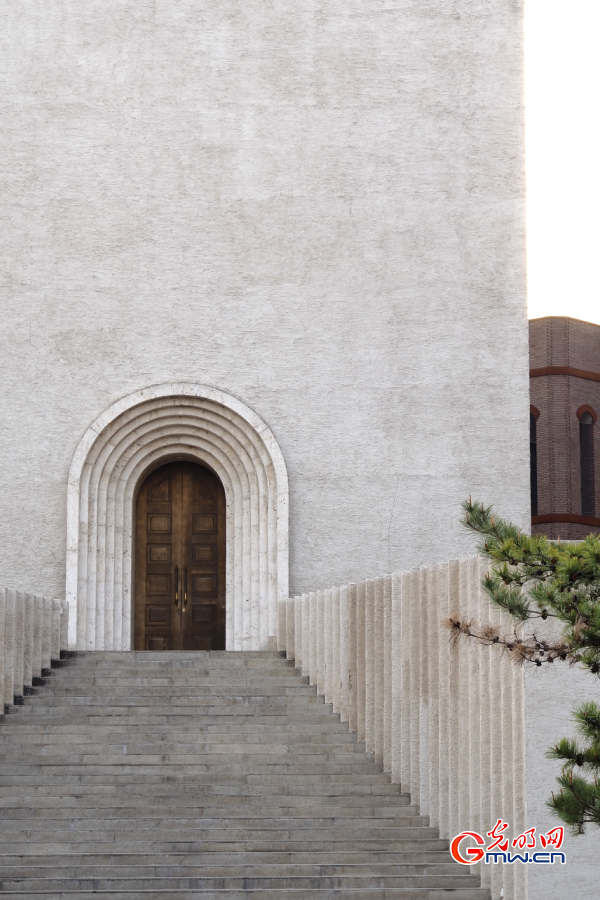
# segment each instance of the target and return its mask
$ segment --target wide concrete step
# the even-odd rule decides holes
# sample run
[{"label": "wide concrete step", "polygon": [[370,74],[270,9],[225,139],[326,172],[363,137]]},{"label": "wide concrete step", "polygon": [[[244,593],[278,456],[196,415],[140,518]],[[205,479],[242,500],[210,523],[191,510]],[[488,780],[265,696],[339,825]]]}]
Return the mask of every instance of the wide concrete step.
[{"label": "wide concrete step", "polygon": [[72,867],[78,871],[81,866],[122,867],[151,867],[168,868],[172,871],[190,867],[209,868],[209,874],[222,874],[225,869],[234,873],[240,869],[240,874],[250,874],[256,871],[260,874],[298,872],[310,869],[309,874],[334,874],[339,871],[353,871],[357,866],[368,873],[389,871],[394,875],[397,868],[435,869],[429,874],[435,874],[440,866],[450,867],[452,874],[458,871],[447,850],[397,852],[399,851],[360,852],[354,853],[337,851],[300,852],[292,855],[288,852],[242,852],[233,859],[226,853],[209,852],[199,857],[186,853],[153,854],[140,852],[126,853],[117,850],[109,855],[88,853],[84,850],[78,853],[54,854],[51,859],[47,854],[6,854],[0,849],[0,862],[2,866],[15,866],[22,875],[25,866],[31,866],[33,872],[50,865]]},{"label": "wide concrete step", "polygon": [[14,715],[23,715],[26,711],[35,709],[37,713],[44,713],[48,709],[65,709],[70,711],[84,705],[92,707],[120,708],[133,705],[143,709],[148,706],[178,707],[186,709],[189,715],[193,715],[205,709],[208,715],[213,708],[225,709],[243,706],[254,708],[272,707],[293,712],[296,707],[304,709],[306,705],[327,706],[322,697],[303,687],[297,689],[289,687],[271,693],[254,691],[250,687],[243,690],[233,690],[228,693],[204,690],[186,693],[176,691],[172,688],[157,688],[153,690],[146,690],[142,688],[120,692],[113,690],[105,695],[79,692],[43,695],[43,697],[25,697],[23,705],[16,708]]},{"label": "wide concrete step", "polygon": [[[100,684],[89,686],[56,687],[37,696],[47,704],[59,702],[64,704],[75,702],[79,699],[88,702],[101,703],[133,699],[137,700],[148,697],[164,699],[169,702],[176,700],[187,703],[196,700],[200,703],[208,701],[247,698],[254,702],[266,703],[271,698],[286,698],[299,699],[314,698],[315,702],[321,703],[322,699],[310,685],[275,683],[268,685],[263,682],[255,684],[246,682],[238,684],[177,685],[177,683],[148,685],[144,683],[144,679],[139,679],[139,685],[131,682],[106,686]],[[31,696],[25,702],[31,702],[35,698]]]},{"label": "wide concrete step", "polygon": [[[118,820],[150,818],[158,812],[166,821],[174,818],[232,822],[237,821],[251,821],[258,826],[262,820],[287,822],[296,821],[329,822],[363,822],[367,827],[375,822],[400,825],[420,823],[428,825],[428,817],[418,815],[414,807],[399,808],[348,806],[303,806],[298,808],[266,806],[262,808],[246,804],[237,809],[232,805],[228,808],[226,804],[207,808],[169,802],[160,804],[148,802],[137,806],[130,804],[124,806],[82,805],[78,808],[70,804],[62,809],[56,802],[50,803],[50,798],[45,798],[47,806],[38,805],[34,810],[30,799],[29,805],[15,806],[4,804],[0,807],[3,822],[27,822],[27,827],[36,827],[32,823],[40,823],[39,827],[46,827],[66,821],[76,828],[78,823],[85,824],[85,820]],[[8,827],[2,824],[0,829]]]},{"label": "wide concrete step", "polygon": [[310,889],[315,890],[349,889],[354,891],[387,888],[421,888],[447,888],[450,882],[457,888],[470,888],[474,876],[467,874],[446,875],[442,876],[420,874],[415,876],[384,876],[376,875],[358,876],[344,875],[324,876],[206,877],[179,876],[169,877],[157,875],[148,878],[88,877],[82,876],[46,878],[3,878],[2,883],[3,890],[39,891],[74,890],[116,891],[122,890],[135,891],[195,890],[203,892],[213,890],[289,890],[294,891]]},{"label": "wide concrete step", "polygon": [[370,851],[363,850],[352,852],[340,850],[299,851],[294,853],[287,851],[240,851],[233,859],[228,851],[208,851],[199,857],[191,853],[172,851],[160,854],[152,844],[145,851],[138,846],[131,852],[118,848],[108,855],[104,852],[94,853],[80,847],[62,852],[44,852],[40,845],[36,843],[35,852],[23,853],[23,848],[16,853],[9,853],[0,847],[0,864],[5,865],[18,865],[23,873],[23,866],[32,866],[32,871],[41,866],[57,865],[78,867],[82,865],[133,866],[172,866],[176,868],[201,865],[218,867],[221,873],[242,866],[245,872],[253,871],[257,867],[292,867],[296,869],[309,865],[333,874],[341,868],[358,865],[374,867],[378,872],[381,867],[398,866],[427,866],[450,865],[455,873],[457,868],[446,849],[433,849]]},{"label": "wide concrete step", "polygon": [[[98,746],[173,747],[194,747],[210,745],[267,744],[285,745],[299,752],[306,752],[306,747],[324,749],[335,747],[348,747],[353,752],[365,754],[364,744],[357,742],[354,734],[323,731],[315,734],[298,733],[293,734],[279,730],[246,733],[242,731],[224,733],[216,732],[199,732],[191,729],[186,732],[176,732],[156,734],[151,730],[143,731],[102,731],[97,734],[83,733],[28,733],[26,740],[28,749],[56,747],[74,749]],[[0,753],[9,752],[11,748],[23,747],[24,733],[12,730],[9,736],[0,733]]]},{"label": "wide concrete step", "polygon": [[[313,854],[320,851],[342,851],[352,853],[361,851],[382,852],[401,852],[447,850],[447,842],[437,839],[426,840],[422,838],[390,841],[378,840],[337,841],[329,839],[325,841],[306,841],[298,840],[276,841],[271,838],[253,840],[227,841],[193,840],[185,835],[179,840],[175,838],[155,841],[130,839],[126,841],[105,839],[79,841],[76,831],[65,835],[65,841],[48,836],[46,841],[28,840],[28,846],[34,854],[53,855],[71,853],[78,856],[84,847],[87,853],[111,853],[114,847],[121,853],[180,853],[203,854],[211,852],[231,855],[243,852],[283,853],[294,854],[300,853]],[[3,853],[13,856],[22,850],[25,832],[11,834],[11,840],[4,843]]]},{"label": "wide concrete step", "polygon": [[[31,717],[30,719],[5,717],[5,722],[16,728],[28,725],[47,727],[49,722],[58,725],[76,725],[80,727],[92,726],[97,727],[109,726],[123,728],[123,723],[128,721],[126,714],[118,716],[89,716],[82,714],[77,716],[37,717]],[[150,715],[137,718],[135,722],[130,723],[132,728],[171,728],[178,731],[188,728],[191,720],[188,716],[166,715]],[[282,721],[282,716],[262,716],[254,716],[255,724],[274,725]],[[226,718],[221,716],[220,721],[230,725],[238,718],[233,714]],[[311,716],[297,717],[308,725],[315,725],[315,719]],[[244,715],[245,720],[252,717]]]},{"label": "wide concrete step", "polygon": [[[108,785],[105,777],[66,775],[53,780],[69,787],[76,785],[87,793],[94,789],[103,794],[115,794],[138,787],[140,792],[146,796],[152,791],[153,796],[158,796],[157,790],[161,785],[170,791],[173,787],[172,781],[180,781],[183,785],[188,784],[187,793],[193,791],[195,798],[236,796],[244,803],[246,797],[284,797],[286,801],[299,796],[303,798],[328,797],[328,804],[332,798],[339,797],[346,801],[351,797],[353,802],[360,796],[369,797],[369,802],[373,803],[376,796],[378,804],[382,796],[397,797],[399,788],[395,784],[365,783],[361,780],[351,784],[346,777],[337,782],[332,778],[326,778],[324,783],[316,782],[309,776],[288,782],[284,779],[282,783],[266,783],[263,778],[259,778],[257,783],[240,784],[238,780],[228,784],[215,784],[211,778],[205,783],[194,782],[193,787],[189,786],[189,778],[180,775],[176,776],[162,775],[149,776],[145,774],[140,776],[135,776],[136,783],[132,784],[132,775],[125,775],[120,781],[118,776],[114,776]],[[26,789],[35,781],[35,775],[28,775]],[[47,775],[40,779],[47,788]],[[0,796],[3,789],[0,785]],[[99,780],[100,784],[93,783]]]},{"label": "wide concrete step", "polygon": [[[310,824],[301,819],[292,820],[286,824],[271,823],[266,820],[208,820],[192,818],[155,818],[145,817],[137,820],[86,819],[74,821],[58,819],[52,822],[52,838],[58,840],[71,839],[71,833],[76,832],[72,839],[80,841],[89,840],[103,841],[120,839],[151,840],[207,840],[213,842],[235,842],[251,840],[304,841],[390,841],[438,839],[437,829],[428,827],[426,819],[415,818],[410,822],[359,822],[350,819]],[[48,837],[48,821],[34,821],[12,820],[9,825],[3,821],[0,831],[3,840],[14,842],[18,835],[26,834],[35,839]]]},{"label": "wide concrete step", "polygon": [[[140,740],[84,742],[46,742],[28,745],[27,751],[19,753],[19,743],[0,743],[0,757],[8,763],[19,758],[29,762],[37,761],[46,763],[49,758],[63,759],[75,762],[79,758],[109,762],[120,760],[125,756],[135,756],[139,762],[156,758],[164,760],[165,755],[176,757],[172,762],[193,761],[188,757],[208,762],[220,760],[223,755],[260,755],[268,762],[292,762],[305,765],[313,761],[322,763],[331,761],[352,765],[363,765],[365,754],[355,744],[347,742],[300,742],[297,746],[288,740],[235,740],[231,739],[219,740],[213,737],[209,741],[201,738],[196,741],[164,742]],[[367,765],[373,765],[372,759],[367,759]]]},{"label": "wide concrete step", "polygon": [[[39,708],[21,707],[11,710],[5,721],[12,726],[44,727],[65,726],[85,727],[91,725],[95,727],[109,726],[134,728],[160,726],[176,728],[187,727],[195,721],[206,726],[231,725],[238,722],[242,728],[250,722],[254,725],[277,725],[289,721],[289,712],[286,706],[250,711],[247,706],[220,708],[215,712],[213,707],[208,711],[204,706],[193,712],[187,711],[184,706],[175,712],[172,707],[148,707],[138,708],[124,705],[107,712],[104,708],[88,714],[84,706],[69,710],[47,708],[43,713]],[[317,726],[331,715],[331,711],[323,707],[314,707],[292,715],[295,723]]]},{"label": "wide concrete step", "polygon": [[76,690],[84,687],[111,690],[116,686],[140,687],[153,686],[170,686],[185,690],[191,687],[213,686],[230,689],[237,685],[259,685],[270,691],[279,685],[303,687],[314,692],[315,688],[310,686],[309,678],[297,676],[292,669],[282,671],[277,668],[262,671],[243,669],[213,671],[208,668],[201,670],[194,669],[180,670],[146,670],[132,669],[128,671],[120,671],[116,674],[110,670],[103,672],[95,670],[90,672],[78,672],[77,679],[73,681],[66,670],[61,670],[48,680],[45,690]]},{"label": "wide concrete step", "polygon": [[[0,785],[0,807],[5,797],[9,802],[23,798],[63,798],[80,802],[104,798],[98,802],[118,803],[137,802],[141,799],[155,799],[191,802],[204,807],[216,804],[234,803],[227,794],[223,795],[223,789],[230,785],[195,784],[190,788],[189,779],[176,773],[172,775],[159,772],[153,776],[140,776],[114,777],[98,776],[93,774],[50,776],[43,774],[31,774],[25,785],[20,775],[6,777]],[[314,784],[314,797],[306,790],[311,781],[306,779],[298,785],[290,785],[287,792],[285,783],[279,785],[256,783],[254,776],[238,788],[244,804],[286,806],[297,807],[316,804],[345,805],[373,805],[394,807],[410,805],[410,795],[400,794],[397,785],[383,782],[374,784],[349,784],[343,781]],[[210,787],[218,787],[218,795],[211,800]]]},{"label": "wide concrete step", "polygon": [[[344,740],[344,735],[322,735],[320,740],[301,739],[297,742],[288,735],[279,736],[275,735],[210,735],[182,736],[178,739],[148,735],[131,735],[118,738],[98,736],[98,740],[81,736],[73,740],[67,737],[53,740],[33,739],[27,741],[27,752],[29,757],[68,754],[134,753],[141,754],[162,752],[216,754],[225,752],[270,753],[284,753],[301,759],[310,756],[364,759],[364,747],[349,740]],[[13,735],[9,741],[0,741],[0,752],[3,758],[17,754],[22,746]]]},{"label": "wide concrete step", "polygon": [[[427,825],[427,817],[419,817],[417,809],[411,806],[397,808],[393,807],[315,805],[294,807],[244,803],[241,807],[222,803],[209,806],[183,801],[177,802],[160,800],[160,812],[165,818],[176,817],[215,819],[303,819],[317,821],[348,819],[354,821],[359,818],[370,822],[374,820],[394,820],[400,823],[421,818]],[[25,819],[31,822],[39,820],[48,821],[112,818],[124,819],[150,816],[157,810],[156,800],[141,799],[137,805],[131,802],[121,805],[104,805],[100,802],[62,805],[56,798],[25,798],[0,803],[3,818],[7,821]]]},{"label": "wide concrete step", "polygon": [[18,729],[0,729],[0,746],[13,744],[22,746],[25,741],[28,746],[67,742],[72,746],[81,743],[92,743],[99,741],[120,744],[145,740],[154,743],[169,742],[228,741],[235,740],[251,742],[260,741],[291,742],[301,744],[353,744],[362,753],[365,749],[364,743],[358,742],[356,734],[346,730],[323,726],[319,722],[299,724],[293,728],[281,722],[258,724],[248,721],[240,722],[237,726],[233,724],[206,724],[201,727],[193,717],[187,725],[176,728],[168,726],[127,726],[123,723],[95,727],[91,731],[89,724],[62,726],[53,724],[51,729],[47,725],[32,725],[23,722]]},{"label": "wide concrete step", "polygon": [[[52,865],[48,865],[48,859],[38,857],[39,862],[32,862],[32,858],[27,858],[27,868],[18,862],[0,863],[0,880],[9,878],[20,879],[25,872],[32,872],[30,877],[49,879],[56,877],[57,868],[60,868],[60,878],[124,878],[180,877],[180,873],[186,877],[201,878],[223,878],[223,865],[201,864],[181,857],[175,866],[169,858],[163,863],[146,860],[146,864],[134,864],[124,857],[122,863],[92,862],[85,858],[80,863],[68,857],[58,857]],[[267,864],[227,865],[227,878],[271,878],[306,877],[315,878],[340,876],[363,877],[400,877],[457,875],[455,863],[449,861],[436,863],[432,861],[426,864],[332,864],[328,865],[300,864]],[[469,886],[473,880],[469,876]]]},{"label": "wide concrete step", "polygon": [[[289,753],[284,749],[270,749],[268,744],[262,753],[259,745],[250,744],[219,748],[218,746],[204,752],[173,752],[137,753],[135,748],[94,753],[86,752],[69,754],[52,752],[25,755],[20,758],[23,769],[56,770],[56,774],[63,774],[61,767],[67,766],[72,774],[81,772],[85,775],[92,767],[96,774],[118,774],[116,769],[135,766],[138,774],[142,774],[142,767],[149,768],[161,765],[174,767],[174,771],[185,766],[178,774],[207,771],[237,772],[236,767],[244,766],[239,773],[252,774],[257,773],[274,774],[294,769],[299,774],[305,772],[309,774],[321,771],[326,774],[342,773],[381,776],[377,780],[386,781],[387,777],[381,770],[381,765],[370,761],[362,761],[353,752]],[[3,756],[5,774],[13,774],[19,760],[18,754],[12,752]]]},{"label": "wide concrete step", "polygon": [[[57,830],[75,829],[89,831],[128,830],[132,831],[146,830],[183,829],[203,830],[212,829],[216,832],[256,829],[262,831],[277,829],[287,833],[316,829],[325,829],[337,832],[352,828],[352,835],[356,830],[356,817],[283,817],[271,818],[259,815],[234,818],[201,817],[177,815],[174,810],[172,815],[150,816],[148,810],[140,810],[137,816],[111,816],[83,815],[64,817],[42,817],[28,818],[26,824],[27,831],[46,831],[50,827],[54,835]],[[361,825],[362,830],[372,836],[388,834],[393,838],[397,828],[425,826],[429,824],[428,817],[412,816],[408,815],[403,817],[385,818],[373,817]],[[0,821],[0,833],[3,837],[22,828],[24,816],[4,815]]]},{"label": "wide concrete step", "polygon": [[[55,737],[49,740],[31,738],[27,743],[28,758],[78,754],[89,755],[134,753],[138,755],[163,753],[219,755],[226,752],[243,753],[285,754],[301,761],[307,757],[336,758],[343,760],[370,758],[359,744],[345,739],[346,735],[321,735],[318,740],[300,739],[297,744],[290,735],[181,735],[176,740],[147,734],[123,736],[99,736],[97,741],[77,735],[73,741],[66,737],[60,740]],[[16,756],[21,745],[13,734],[10,741],[0,741],[0,758],[7,758],[11,755]]]},{"label": "wide concrete step", "polygon": [[[106,726],[119,728],[128,727],[135,729],[163,728],[177,731],[190,728],[194,722],[205,722],[205,727],[232,726],[237,720],[243,729],[250,721],[254,726],[267,725],[276,726],[286,721],[287,715],[286,710],[270,711],[262,711],[258,714],[232,709],[225,713],[221,711],[218,715],[211,714],[203,716],[199,713],[192,716],[184,712],[175,713],[171,710],[146,710],[143,715],[123,707],[109,715],[102,713],[87,714],[84,707],[75,713],[48,711],[44,716],[28,711],[23,716],[11,712],[4,721],[12,726],[46,728],[57,726],[64,726],[84,728],[91,726],[101,728]],[[297,724],[318,728],[319,720],[325,720],[330,713],[325,711],[324,715],[311,713],[295,714],[293,717]]]},{"label": "wide concrete step", "polygon": [[43,703],[33,704],[34,698],[25,698],[25,703],[11,711],[9,721],[26,715],[42,717],[55,715],[72,716],[86,712],[90,716],[133,715],[132,725],[136,716],[155,715],[185,715],[189,717],[238,715],[241,710],[244,715],[293,715],[297,713],[314,716],[320,712],[323,716],[331,714],[331,707],[323,703],[323,699],[315,695],[308,695],[300,700],[287,697],[255,697],[231,696],[226,700],[206,697],[188,698],[179,696],[157,697],[150,695],[145,697],[104,698],[79,697],[65,698],[44,698]]},{"label": "wide concrete step", "polygon": [[280,696],[288,694],[294,697],[319,696],[315,686],[308,683],[308,679],[298,679],[287,673],[284,678],[248,676],[243,671],[237,679],[226,677],[218,679],[187,678],[181,679],[171,676],[157,676],[149,678],[140,675],[125,679],[111,679],[99,677],[81,679],[71,682],[63,675],[57,678],[48,679],[45,686],[33,688],[29,697],[40,699],[46,696],[94,695],[99,697],[128,692],[137,693],[160,692],[186,695],[205,694],[209,696],[224,697],[240,693],[250,695]]},{"label": "wide concrete step", "polygon": [[244,665],[250,662],[263,661],[286,665],[284,653],[276,651],[141,651],[101,651],[71,651],[66,654],[68,660],[77,660],[78,666],[85,665],[92,665],[107,661],[113,666],[132,661],[153,664],[170,662],[176,665],[183,665],[188,662],[210,662],[211,666],[221,663],[229,666]]},{"label": "wide concrete step", "polygon": [[30,809],[32,816],[45,814],[43,810],[56,809],[58,813],[68,814],[69,810],[97,810],[101,813],[106,809],[147,808],[154,809],[159,802],[162,809],[180,809],[183,815],[188,810],[201,813],[215,811],[221,814],[253,814],[257,812],[267,815],[310,815],[345,814],[390,816],[403,815],[405,809],[417,809],[407,804],[397,803],[394,795],[373,795],[315,797],[302,795],[246,796],[241,804],[235,797],[219,795],[215,798],[186,796],[184,788],[178,793],[172,790],[170,785],[154,785],[151,797],[146,790],[140,789],[138,793],[118,789],[112,784],[107,790],[101,792],[97,786],[88,786],[77,795],[69,788],[60,791],[42,786],[38,789],[24,789],[18,797],[13,795],[0,797],[0,808],[8,814],[10,809]]},{"label": "wide concrete step", "polygon": [[158,739],[165,735],[172,736],[176,739],[179,735],[219,734],[223,735],[284,734],[308,740],[319,739],[328,734],[344,735],[352,742],[357,742],[356,733],[349,732],[348,725],[330,715],[291,722],[286,715],[263,718],[244,714],[233,718],[225,716],[190,717],[187,722],[182,718],[178,729],[166,725],[133,725],[130,720],[104,725],[94,724],[94,730],[90,729],[89,724],[57,724],[53,719],[51,726],[46,722],[37,725],[11,718],[11,724],[20,724],[18,733],[11,729],[0,729],[0,739],[13,740],[23,743],[25,734],[50,740],[60,740],[61,736],[81,736],[90,740],[103,736],[147,734]]},{"label": "wide concrete step", "polygon": [[[202,892],[202,900],[293,900],[355,900],[362,900],[366,897],[370,900],[490,900],[490,893],[487,889],[475,888],[442,889],[412,888],[372,888],[366,895],[364,886],[354,890],[349,888],[331,889],[300,889],[292,892],[290,888],[278,889],[223,889],[207,890]],[[198,900],[198,893],[196,889],[169,889],[158,892],[153,888],[147,891],[133,890],[114,890],[102,891],[94,889],[86,891],[54,890],[28,888],[23,892],[11,890],[6,893],[7,897],[23,897],[24,892],[30,897],[42,897],[46,900],[92,900],[101,894],[115,900],[132,900],[132,896],[152,900]]]},{"label": "wide concrete step", "polygon": [[[252,765],[250,757],[243,757],[242,763],[227,765],[194,765],[181,762],[176,766],[179,776],[194,778],[196,787],[234,787],[259,782],[266,786],[289,786],[301,784],[305,785],[326,786],[331,783],[340,783],[359,786],[387,785],[379,772],[357,772],[355,767],[333,764],[291,765],[271,766],[258,764]],[[46,765],[24,765],[7,764],[5,768],[8,774],[28,776],[36,772],[44,772],[51,775],[60,775],[62,771],[68,770],[70,775],[85,774],[90,767],[103,776],[128,778],[134,774],[138,777],[152,776],[164,772],[164,763],[127,763],[102,766],[66,762],[62,765],[50,762]]]}]

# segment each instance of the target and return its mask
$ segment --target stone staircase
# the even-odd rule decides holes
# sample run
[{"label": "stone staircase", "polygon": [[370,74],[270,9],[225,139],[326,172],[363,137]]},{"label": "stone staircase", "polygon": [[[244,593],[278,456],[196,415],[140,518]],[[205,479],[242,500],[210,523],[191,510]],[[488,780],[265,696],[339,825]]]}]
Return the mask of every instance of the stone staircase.
[{"label": "stone staircase", "polygon": [[75,655],[0,725],[0,892],[10,897],[89,898],[100,893],[114,898],[176,898],[295,900],[338,898],[385,900],[490,900],[474,875],[451,861],[447,844],[391,782],[304,677],[276,653],[139,653],[93,652]]}]

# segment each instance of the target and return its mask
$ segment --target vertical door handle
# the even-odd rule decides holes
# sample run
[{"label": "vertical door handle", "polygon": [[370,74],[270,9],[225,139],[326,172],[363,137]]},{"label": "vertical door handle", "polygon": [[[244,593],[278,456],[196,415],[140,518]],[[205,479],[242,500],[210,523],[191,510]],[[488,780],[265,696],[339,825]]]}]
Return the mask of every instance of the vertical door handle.
[{"label": "vertical door handle", "polygon": [[175,603],[176,609],[178,609],[179,601],[179,571],[178,566],[175,566]]},{"label": "vertical door handle", "polygon": [[183,587],[183,610],[185,610],[187,603],[187,566],[184,570]]}]

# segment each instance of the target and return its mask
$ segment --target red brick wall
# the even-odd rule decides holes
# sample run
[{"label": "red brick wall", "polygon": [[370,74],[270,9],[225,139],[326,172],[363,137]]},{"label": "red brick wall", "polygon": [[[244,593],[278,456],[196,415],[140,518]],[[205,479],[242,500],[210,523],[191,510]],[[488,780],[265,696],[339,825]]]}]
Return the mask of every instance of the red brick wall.
[{"label": "red brick wall", "polygon": [[[580,457],[578,408],[587,404],[600,416],[600,326],[566,317],[546,317],[530,321],[530,370],[552,367],[569,367],[594,373],[599,377],[597,381],[566,374],[550,374],[530,378],[530,402],[541,412],[537,421],[538,515],[565,514],[581,515]],[[559,522],[532,524],[533,533],[542,533],[554,538],[581,538],[592,531],[600,532],[600,420],[594,428],[595,446],[595,502],[597,523],[593,525]]]}]

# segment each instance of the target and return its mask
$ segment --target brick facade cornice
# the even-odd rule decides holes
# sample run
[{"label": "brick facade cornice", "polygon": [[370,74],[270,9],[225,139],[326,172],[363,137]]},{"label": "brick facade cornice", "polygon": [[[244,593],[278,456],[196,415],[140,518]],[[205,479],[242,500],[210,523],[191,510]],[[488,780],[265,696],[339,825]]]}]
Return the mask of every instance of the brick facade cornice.
[{"label": "brick facade cornice", "polygon": [[568,366],[547,366],[545,367],[530,369],[530,378],[537,378],[547,376],[570,376],[580,378],[587,380],[600,382],[600,373]]},{"label": "brick facade cornice", "polygon": [[568,513],[550,513],[540,515],[532,516],[532,524],[568,523],[585,525],[595,527],[600,527],[600,518],[596,517],[586,516]]}]

